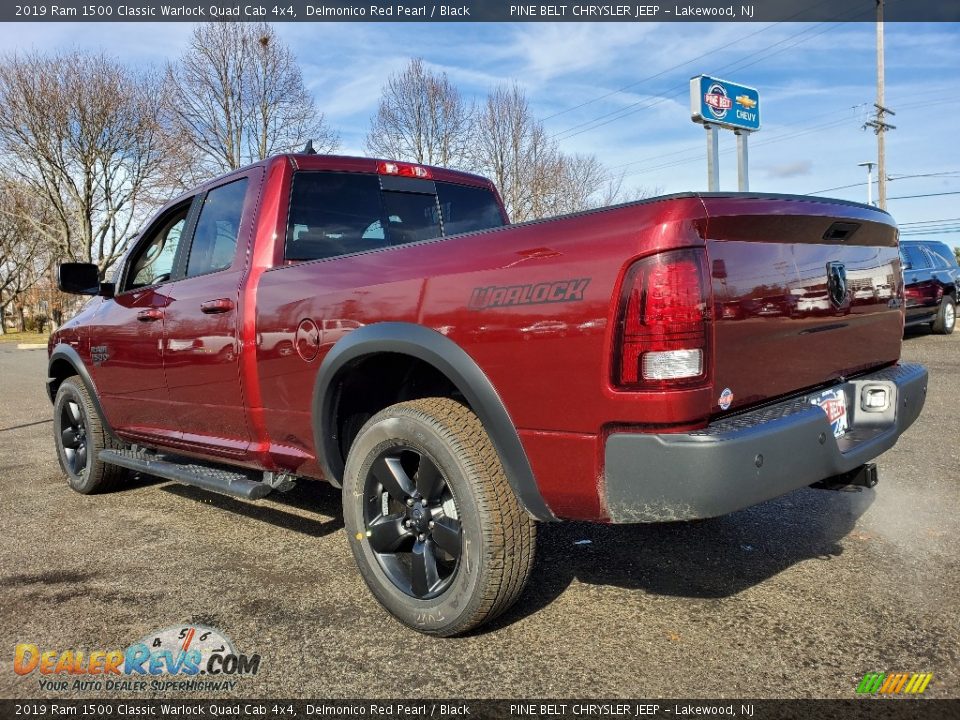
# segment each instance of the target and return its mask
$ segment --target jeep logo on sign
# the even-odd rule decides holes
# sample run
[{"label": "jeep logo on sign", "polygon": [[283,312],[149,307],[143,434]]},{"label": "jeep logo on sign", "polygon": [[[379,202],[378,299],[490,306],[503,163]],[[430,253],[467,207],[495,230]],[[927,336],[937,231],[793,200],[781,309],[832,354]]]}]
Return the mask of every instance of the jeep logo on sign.
[{"label": "jeep logo on sign", "polygon": [[847,292],[847,285],[846,270],[844,264],[840,262],[832,261],[827,264],[827,282],[830,298],[835,307],[840,308],[846,300]]}]

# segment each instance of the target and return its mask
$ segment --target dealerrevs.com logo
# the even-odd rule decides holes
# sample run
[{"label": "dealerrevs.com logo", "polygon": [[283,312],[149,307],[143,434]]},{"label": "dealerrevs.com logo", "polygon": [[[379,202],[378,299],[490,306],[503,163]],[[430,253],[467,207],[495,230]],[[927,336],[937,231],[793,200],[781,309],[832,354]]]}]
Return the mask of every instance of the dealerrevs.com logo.
[{"label": "dealerrevs.com logo", "polygon": [[40,689],[46,691],[163,691],[168,690],[231,691],[237,684],[237,677],[256,675],[260,668],[260,654],[247,655],[237,652],[229,638],[217,629],[200,625],[171,627],[152,633],[124,649],[78,650],[41,649],[37,644],[20,643],[15,647],[14,670],[20,676],[37,676]]}]

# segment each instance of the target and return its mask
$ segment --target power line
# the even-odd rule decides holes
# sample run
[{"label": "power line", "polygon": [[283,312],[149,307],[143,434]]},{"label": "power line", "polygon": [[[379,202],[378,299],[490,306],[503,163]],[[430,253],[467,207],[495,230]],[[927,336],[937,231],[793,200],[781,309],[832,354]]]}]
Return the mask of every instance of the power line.
[{"label": "power line", "polygon": [[[640,80],[633,82],[614,90],[593,98],[577,105],[561,110],[541,119],[545,121],[584,107],[660,77],[671,71],[676,70],[712,55],[729,47],[729,43],[724,43],[714,47],[700,55],[666,69],[660,72]],[[822,0],[818,4],[803,9],[783,20],[771,24],[739,38],[737,42],[742,42],[795,18],[804,13],[815,9],[834,0]]]},{"label": "power line", "polygon": [[897,196],[888,198],[890,200],[903,199],[907,199],[931,197],[954,195],[960,194],[960,191],[951,191],[949,192],[945,192],[921,194],[913,195]]},{"label": "power line", "polygon": [[917,221],[904,223],[900,223],[901,228],[902,227],[908,226],[923,225],[945,223],[956,222],[960,222],[960,217],[955,218],[949,218],[937,220]]},{"label": "power line", "polygon": [[[687,82],[670,87],[666,94],[654,99],[641,100],[619,109],[601,115],[589,120],[582,122],[555,133],[552,137],[556,139],[567,139],[583,133],[606,125],[610,123],[654,106],[684,94],[689,89]],[[796,46],[822,34],[832,28],[826,27],[808,37],[801,36],[823,26],[831,24],[827,22],[822,22],[804,30],[797,34],[783,39],[724,66],[719,67],[718,71],[739,70],[773,56],[778,53]],[[772,49],[791,40],[795,42],[749,64],[738,67],[743,61]]]},{"label": "power line", "polygon": [[[691,157],[639,169],[616,177],[621,179],[660,170],[676,167],[695,162],[702,162],[702,148],[692,146],[687,150],[683,150],[652,157],[640,162],[645,162],[663,157],[686,153],[690,153]],[[754,148],[779,142],[833,127],[849,122],[851,118],[843,118],[838,120],[807,127],[800,132],[783,132],[769,136],[758,142],[753,143]],[[907,107],[923,106],[927,107],[946,104],[956,104],[960,101],[953,98],[932,103],[917,102],[902,106]],[[719,152],[726,155],[735,152],[735,148],[726,147]],[[783,127],[803,126],[801,122]],[[864,183],[855,183],[847,187],[855,187]],[[864,103],[851,107],[854,109],[862,107]],[[832,114],[841,110],[836,110],[822,115]],[[829,190],[819,190],[823,193]],[[845,188],[831,188],[835,189],[847,189]]]},{"label": "power line", "polygon": [[[558,139],[567,139],[610,123],[654,106],[684,94],[689,86],[685,83],[668,89],[667,94],[649,101],[644,105],[643,99],[623,108],[612,111],[557,132],[552,137]],[[749,54],[727,65],[720,67],[717,71],[738,71],[756,64],[786,50],[797,46],[832,29],[829,22],[823,22],[812,26],[791,37],[785,38],[767,47]],[[873,1],[860,6],[837,17],[842,21],[847,21],[873,7]],[[794,42],[752,62],[743,64],[745,60],[766,52],[791,40]],[[822,27],[822,29],[805,38],[801,36]],[[832,25],[841,25],[839,21]]]},{"label": "power line", "polygon": [[938,235],[960,233],[960,227],[953,229],[932,231],[928,232],[910,232],[900,233],[900,237],[910,237],[921,236]]},{"label": "power line", "polygon": [[[960,175],[960,172],[954,171],[947,171],[943,172],[892,176],[888,176],[887,180],[890,181],[919,178],[953,176]],[[847,189],[857,187],[862,187],[865,183],[860,182],[856,183],[824,189],[807,193],[807,195],[815,195],[836,190]],[[874,179],[871,184],[877,185],[880,179]]]},{"label": "power line", "polygon": [[[650,76],[599,96],[579,104],[554,113],[543,118],[545,121],[573,111],[620,93],[636,86],[658,78],[668,73],[707,57],[726,48],[729,44],[721,44],[700,55]],[[755,36],[785,21],[778,21],[745,36],[741,40]]]}]

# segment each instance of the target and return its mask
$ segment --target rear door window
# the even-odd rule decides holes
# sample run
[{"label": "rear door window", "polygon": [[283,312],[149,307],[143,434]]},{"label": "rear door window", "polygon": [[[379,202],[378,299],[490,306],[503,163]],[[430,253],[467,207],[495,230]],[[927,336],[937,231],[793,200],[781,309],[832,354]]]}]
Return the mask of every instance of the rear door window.
[{"label": "rear door window", "polygon": [[209,191],[203,200],[191,248],[187,267],[186,276],[190,277],[225,270],[232,265],[235,253],[247,186],[247,178],[242,178]]}]

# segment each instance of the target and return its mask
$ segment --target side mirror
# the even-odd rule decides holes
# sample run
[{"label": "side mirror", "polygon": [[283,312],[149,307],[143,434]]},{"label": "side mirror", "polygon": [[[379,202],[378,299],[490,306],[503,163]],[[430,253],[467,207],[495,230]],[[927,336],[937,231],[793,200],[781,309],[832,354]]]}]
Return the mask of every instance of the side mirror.
[{"label": "side mirror", "polygon": [[99,279],[99,269],[95,263],[59,263],[57,274],[57,285],[61,291],[72,294],[87,295],[104,295],[108,297],[112,295],[113,283],[101,283]]}]

